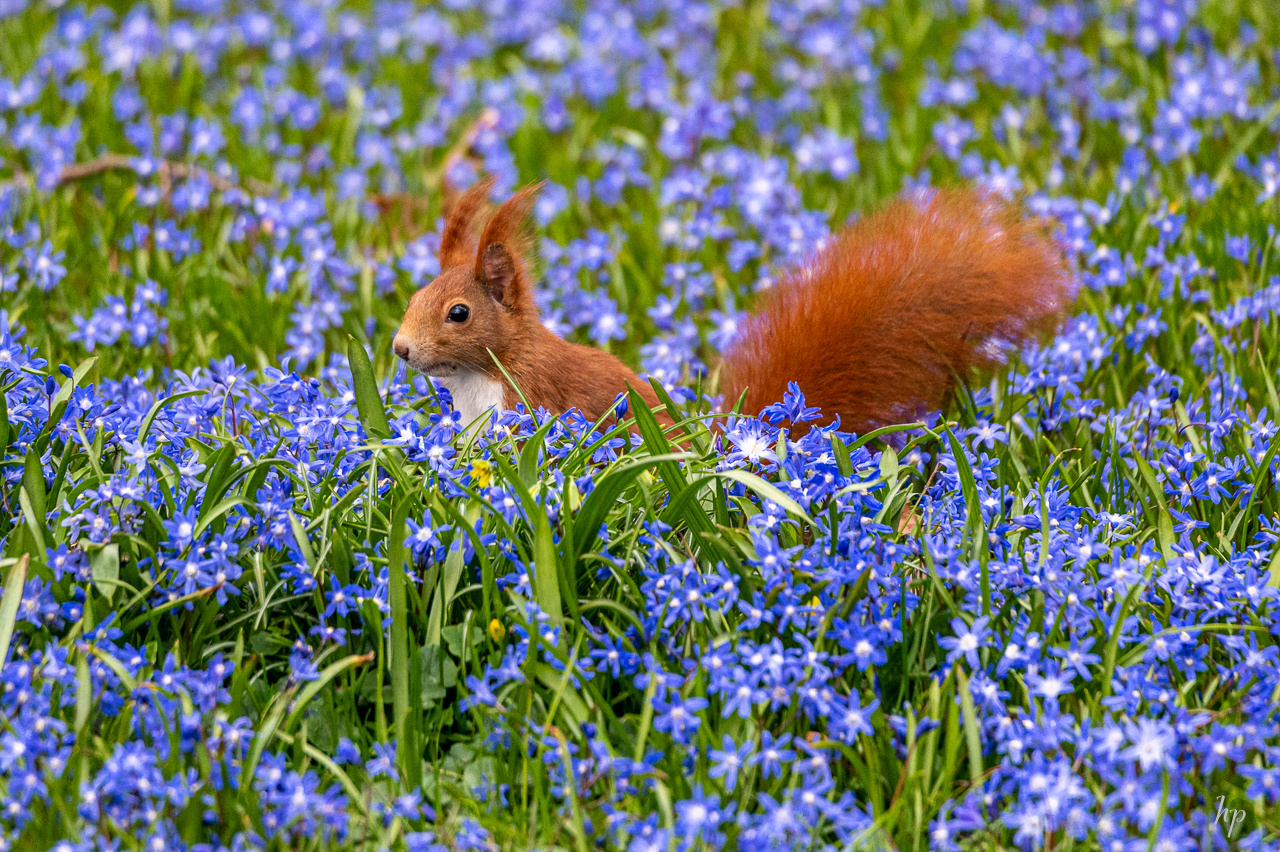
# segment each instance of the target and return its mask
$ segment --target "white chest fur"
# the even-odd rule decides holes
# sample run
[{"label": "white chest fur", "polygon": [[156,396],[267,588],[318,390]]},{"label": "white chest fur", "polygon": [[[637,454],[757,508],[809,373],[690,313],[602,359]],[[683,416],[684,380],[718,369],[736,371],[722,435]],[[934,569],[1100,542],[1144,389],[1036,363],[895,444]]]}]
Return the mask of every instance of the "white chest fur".
[{"label": "white chest fur", "polygon": [[[461,425],[465,428],[492,409],[503,410],[504,388],[502,383],[479,372],[457,373],[439,380],[448,389],[453,399],[453,408],[461,414]],[[479,423],[476,428],[483,428]]]}]

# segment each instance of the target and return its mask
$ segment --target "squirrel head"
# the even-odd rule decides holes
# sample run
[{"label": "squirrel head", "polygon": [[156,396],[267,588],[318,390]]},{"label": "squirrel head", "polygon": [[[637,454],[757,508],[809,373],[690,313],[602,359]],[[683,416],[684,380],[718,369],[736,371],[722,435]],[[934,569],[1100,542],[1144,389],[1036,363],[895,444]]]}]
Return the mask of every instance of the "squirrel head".
[{"label": "squirrel head", "polygon": [[439,251],[442,273],[412,296],[393,342],[393,351],[413,368],[439,379],[469,373],[482,373],[498,379],[501,375],[494,362],[495,355],[500,361],[526,338],[531,325],[539,322],[526,256],[531,241],[524,226],[541,184],[526,186],[501,205],[489,219],[476,242],[473,224],[492,189],[492,178],[473,185],[459,200],[445,224]]}]

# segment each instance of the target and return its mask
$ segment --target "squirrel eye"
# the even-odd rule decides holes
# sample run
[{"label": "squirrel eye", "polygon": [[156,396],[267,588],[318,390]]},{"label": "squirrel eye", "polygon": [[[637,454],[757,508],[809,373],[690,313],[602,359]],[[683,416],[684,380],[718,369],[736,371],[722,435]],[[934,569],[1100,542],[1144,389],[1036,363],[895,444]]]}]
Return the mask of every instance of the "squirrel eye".
[{"label": "squirrel eye", "polygon": [[469,316],[469,309],[466,305],[456,304],[450,308],[447,317],[450,322],[460,323],[468,321]]}]

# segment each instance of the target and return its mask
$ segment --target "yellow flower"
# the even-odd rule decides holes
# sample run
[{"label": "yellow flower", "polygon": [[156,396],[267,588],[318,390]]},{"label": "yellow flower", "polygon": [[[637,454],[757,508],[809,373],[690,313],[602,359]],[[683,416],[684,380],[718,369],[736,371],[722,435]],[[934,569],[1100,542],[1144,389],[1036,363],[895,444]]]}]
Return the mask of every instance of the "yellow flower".
[{"label": "yellow flower", "polygon": [[479,459],[472,462],[470,471],[473,481],[481,487],[488,487],[492,479],[493,473],[493,467],[489,461],[483,459]]},{"label": "yellow flower", "polygon": [[495,618],[489,623],[489,633],[495,643],[500,643],[505,636],[505,629],[499,620]]}]

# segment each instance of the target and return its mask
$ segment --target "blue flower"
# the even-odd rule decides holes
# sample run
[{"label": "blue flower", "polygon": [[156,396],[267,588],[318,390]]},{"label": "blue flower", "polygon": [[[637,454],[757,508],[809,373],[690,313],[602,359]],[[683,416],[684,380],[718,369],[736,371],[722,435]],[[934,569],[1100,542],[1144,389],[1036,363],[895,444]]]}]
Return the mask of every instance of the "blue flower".
[{"label": "blue flower", "polygon": [[359,750],[347,737],[343,737],[339,740],[334,759],[339,764],[359,764],[362,758]]},{"label": "blue flower", "polygon": [[386,776],[393,781],[398,780],[399,776],[395,761],[396,747],[395,742],[389,743],[374,743],[372,747],[374,756],[365,763],[365,769],[371,778]]},{"label": "blue flower", "polygon": [[734,464],[745,461],[752,464],[770,463],[777,464],[778,456],[771,446],[772,438],[764,424],[757,420],[746,418],[738,418],[731,429],[725,433],[725,438],[734,448],[726,457],[727,463]]},{"label": "blue flower", "polygon": [[1148,718],[1140,718],[1125,724],[1125,734],[1130,745],[1122,753],[1123,757],[1137,762],[1143,772],[1171,765],[1175,758],[1176,737],[1168,723],[1161,720]]},{"label": "blue flower", "polygon": [[61,264],[65,257],[65,251],[54,251],[51,241],[46,239],[37,251],[34,247],[28,249],[25,254],[26,270],[29,279],[41,290],[46,292],[51,291],[65,276],[68,270]]},{"label": "blue flower", "polygon": [[729,735],[724,734],[721,749],[710,749],[708,756],[712,764],[709,773],[710,777],[722,779],[726,790],[732,792],[736,786],[738,774],[754,751],[754,742],[750,740],[738,746]]},{"label": "blue flower", "polygon": [[964,657],[973,671],[980,668],[978,653],[979,649],[993,645],[991,632],[987,626],[990,620],[989,616],[979,616],[970,626],[961,618],[953,618],[950,623],[953,635],[939,638],[939,643],[947,652],[946,660],[949,665],[961,657]]},{"label": "blue flower", "polygon": [[688,742],[701,724],[702,720],[698,714],[708,706],[708,702],[705,698],[695,697],[681,698],[677,696],[668,702],[655,697],[653,701],[654,715],[653,725],[656,730],[669,733],[676,742]]},{"label": "blue flower", "polygon": [[794,750],[787,748],[792,738],[791,733],[783,733],[776,740],[770,731],[766,730],[761,732],[760,748],[747,758],[746,765],[751,766],[759,766],[763,778],[777,777],[782,774],[784,765],[789,764],[797,758]]}]

